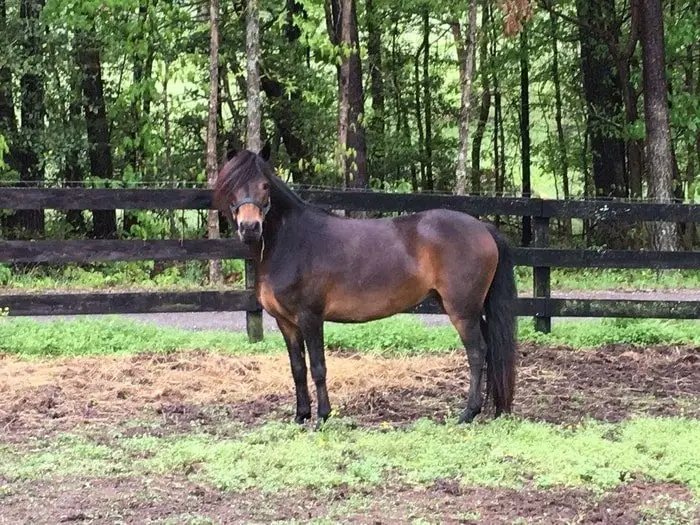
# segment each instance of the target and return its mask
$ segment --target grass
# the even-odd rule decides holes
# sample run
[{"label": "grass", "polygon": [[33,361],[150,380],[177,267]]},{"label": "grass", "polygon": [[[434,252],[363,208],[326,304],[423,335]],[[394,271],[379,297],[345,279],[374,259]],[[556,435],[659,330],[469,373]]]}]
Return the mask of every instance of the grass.
[{"label": "grass", "polygon": [[[554,292],[603,290],[618,291],[653,290],[661,290],[700,289],[700,270],[666,270],[661,272],[649,269],[598,269],[590,268],[582,269],[560,268],[553,268],[551,272],[551,287]],[[517,267],[518,292],[532,293],[532,268],[526,267]]]},{"label": "grass", "polygon": [[[0,264],[0,285],[8,289],[27,291],[101,289],[117,288],[174,289],[200,288],[208,285],[207,261],[189,261],[182,263],[166,265],[161,271],[154,272],[154,261],[136,262],[97,263],[89,265],[67,265],[60,267],[35,267],[17,271],[6,265]],[[227,283],[243,287],[243,260],[225,260],[223,264],[223,276]]]},{"label": "grass", "polygon": [[[194,261],[167,266],[160,272],[154,272],[154,261],[130,262],[105,263],[81,266],[69,265],[61,267],[33,268],[22,271],[14,271],[9,266],[0,264],[0,284],[6,288],[27,291],[127,288],[165,289],[209,286],[206,262]],[[553,268],[551,275],[552,289],[556,291],[595,290],[651,290],[700,289],[700,270],[669,270],[661,272],[648,269],[579,269]],[[224,276],[227,282],[239,287],[243,286],[243,263],[238,260],[226,260],[224,264]],[[518,267],[516,271],[518,290],[524,293],[532,293],[532,267]]]},{"label": "grass", "polygon": [[[79,319],[48,321],[38,321],[20,318],[5,318],[0,320],[0,351],[24,357],[55,357],[130,354],[149,351],[160,352],[200,349],[250,354],[284,351],[285,345],[278,333],[267,334],[262,342],[251,344],[244,333],[219,331],[192,331],[168,327],[161,327],[129,320],[108,317],[100,319]],[[555,323],[551,335],[535,332],[530,319],[521,319],[519,325],[519,339],[539,344],[577,348],[597,347],[615,343],[624,343],[642,346],[657,344],[700,344],[700,321],[622,320],[592,320]],[[456,332],[452,326],[427,327],[418,319],[406,314],[375,322],[353,325],[327,323],[325,333],[326,347],[333,349],[346,349],[393,355],[436,353],[462,348]]]},{"label": "grass", "polygon": [[269,423],[234,438],[222,439],[210,435],[144,436],[117,438],[108,445],[91,443],[86,437],[66,436],[52,442],[38,442],[34,448],[19,450],[12,446],[0,447],[0,476],[10,481],[79,475],[110,476],[131,473],[147,476],[177,474],[230,491],[239,492],[254,488],[269,492],[308,488],[325,490],[340,486],[370,488],[392,483],[426,486],[440,479],[456,479],[465,485],[520,488],[530,484],[538,488],[575,487],[604,491],[634,479],[642,479],[683,484],[700,495],[700,421],[674,418],[638,418],[617,425],[590,421],[575,427],[504,418],[468,426],[458,426],[451,421],[443,426],[423,419],[404,430],[373,430],[352,428],[341,420],[331,420],[323,432],[311,432],[291,424]]}]

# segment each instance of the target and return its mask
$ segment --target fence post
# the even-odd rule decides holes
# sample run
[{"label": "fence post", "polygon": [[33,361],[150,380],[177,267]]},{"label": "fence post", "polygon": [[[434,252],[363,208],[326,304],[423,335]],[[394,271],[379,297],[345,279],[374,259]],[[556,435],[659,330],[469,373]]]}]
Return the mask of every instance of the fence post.
[{"label": "fence post", "polygon": [[[535,298],[540,298],[549,299],[551,294],[550,271],[550,267],[533,267],[533,289]],[[549,225],[550,221],[549,217],[536,216],[534,219],[534,236],[533,243],[535,248],[546,248],[549,244]],[[535,330],[540,332],[547,333],[551,333],[551,317],[543,313],[537,313],[535,319]]]},{"label": "fence post", "polygon": [[[260,342],[263,338],[263,313],[261,309],[257,309],[253,311],[246,311],[246,325],[248,337],[251,343]],[[255,287],[255,268],[253,262],[247,258],[245,261],[245,282],[246,290],[253,291]]]}]

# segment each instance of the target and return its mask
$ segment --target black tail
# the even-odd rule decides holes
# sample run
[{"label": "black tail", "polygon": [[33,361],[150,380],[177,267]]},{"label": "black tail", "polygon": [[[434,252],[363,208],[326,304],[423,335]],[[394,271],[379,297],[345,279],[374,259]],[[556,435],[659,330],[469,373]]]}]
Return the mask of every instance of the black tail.
[{"label": "black tail", "polygon": [[516,359],[516,318],[515,311],[517,295],[512,254],[507,242],[497,229],[490,225],[489,229],[498,247],[499,259],[495,274],[486,298],[484,306],[485,320],[482,324],[482,331],[487,347],[486,361],[487,365],[487,398],[492,396],[497,416],[503,412],[510,413],[514,395]]}]

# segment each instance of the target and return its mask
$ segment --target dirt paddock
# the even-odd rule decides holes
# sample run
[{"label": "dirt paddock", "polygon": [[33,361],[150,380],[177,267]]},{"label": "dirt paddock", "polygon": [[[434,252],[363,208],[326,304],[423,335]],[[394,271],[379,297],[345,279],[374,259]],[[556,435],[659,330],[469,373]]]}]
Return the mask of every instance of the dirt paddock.
[{"label": "dirt paddock", "polygon": [[[289,419],[293,414],[294,393],[287,355],[239,356],[206,352],[180,353],[26,361],[7,356],[0,357],[0,427],[6,437],[68,429],[84,424],[159,417],[174,425],[190,419],[215,426],[223,417],[250,424]],[[526,345],[521,347],[514,412],[522,417],[558,423],[575,422],[587,417],[613,422],[637,414],[700,416],[700,405],[694,402],[700,395],[700,348],[662,346],[643,349],[620,345],[593,350],[577,351],[565,348],[542,348]],[[330,352],[327,358],[328,384],[332,405],[342,415],[352,417],[360,426],[382,423],[407,424],[422,416],[438,421],[454,415],[462,406],[468,387],[468,367],[462,353],[394,358]]]},{"label": "dirt paddock", "polygon": [[[28,361],[0,355],[0,444],[20,444],[35,438],[49,438],[57,432],[94,432],[96,428],[134,428],[134,422],[158,423],[140,428],[159,435],[189,431],[194,424],[201,431],[224,434],[229,423],[252,427],[271,420],[291,421],[294,408],[293,386],[287,355],[241,356],[211,352],[183,352],[179,353]],[[580,351],[524,345],[520,349],[515,412],[520,417],[557,423],[573,423],[587,417],[617,422],[635,414],[700,416],[700,348],[661,346],[641,349],[623,345]],[[115,522],[110,513],[116,504],[125,523],[155,522],[165,516],[184,515],[193,505],[202,513],[228,523],[250,522],[250,515],[261,517],[259,505],[272,504],[275,510],[268,518],[304,520],[324,513],[325,501],[306,495],[268,497],[250,493],[241,498],[181,479],[163,479],[144,484],[140,479],[68,481],[58,484],[30,481],[7,497],[0,496],[0,523]],[[456,415],[464,403],[468,385],[468,367],[463,353],[390,358],[343,352],[330,352],[327,357],[329,390],[334,408],[361,426],[407,425],[424,416],[439,422]],[[447,481],[421,493],[412,488],[390,487],[372,496],[374,504],[361,515],[348,511],[347,522],[390,523],[382,505],[390,505],[397,522],[411,522],[411,510],[423,502],[426,509],[439,503],[441,522],[470,523],[478,512],[480,523],[510,523],[518,516],[537,523],[640,523],[639,503],[673,494],[682,499],[691,497],[684,487],[640,482],[625,486],[599,501],[583,490],[518,492],[477,487],[468,497],[453,497],[463,490]],[[134,500],[128,495],[159,490],[160,498]],[[167,523],[196,523],[184,518]],[[91,488],[88,494],[80,488],[87,482]],[[332,498],[348,498],[340,490]],[[411,507],[402,508],[402,500],[411,502]]]}]

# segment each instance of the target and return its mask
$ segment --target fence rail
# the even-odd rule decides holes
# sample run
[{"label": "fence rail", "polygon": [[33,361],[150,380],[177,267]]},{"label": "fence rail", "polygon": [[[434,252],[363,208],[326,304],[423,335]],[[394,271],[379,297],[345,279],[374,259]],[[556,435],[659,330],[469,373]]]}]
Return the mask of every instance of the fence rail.
[{"label": "fence rail", "polygon": [[[639,221],[700,222],[700,204],[633,202],[609,200],[553,200],[517,197],[459,196],[452,195],[392,193],[350,190],[345,191],[300,189],[296,192],[307,201],[323,207],[356,211],[397,212],[413,212],[436,208],[444,208],[467,212],[473,215],[495,215]],[[204,189],[160,189],[0,188],[0,209],[111,210],[115,209],[150,210],[210,209],[211,204],[211,191]]]},{"label": "fence rail", "polygon": [[[602,221],[611,220],[626,222],[651,221],[700,222],[700,205],[622,202],[609,200],[565,201],[519,198],[300,189],[298,193],[308,201],[329,209],[382,212],[414,212],[434,208],[444,208],[462,211],[475,215],[530,216],[533,224],[533,247],[515,247],[514,252],[516,265],[533,267],[533,298],[521,297],[517,304],[518,315],[535,317],[537,330],[550,331],[552,316],[700,319],[700,301],[601,300],[551,298],[551,267],[607,268],[700,269],[700,252],[670,252],[615,250],[549,249],[549,223],[551,218],[577,218]],[[246,262],[246,290],[208,290],[204,291],[32,294],[0,293],[0,306],[9,308],[9,315],[59,315],[209,311],[247,311],[248,335],[254,340],[262,338],[262,311],[253,294],[254,278],[251,265]],[[0,263],[50,263],[54,264],[146,260],[249,259],[250,253],[244,245],[233,239],[184,239],[180,240],[82,240],[0,241]],[[0,188],[0,209],[110,210],[114,209],[145,210],[210,209],[211,191],[199,189],[86,189]],[[440,306],[429,300],[407,311],[415,313],[441,313]]]}]

